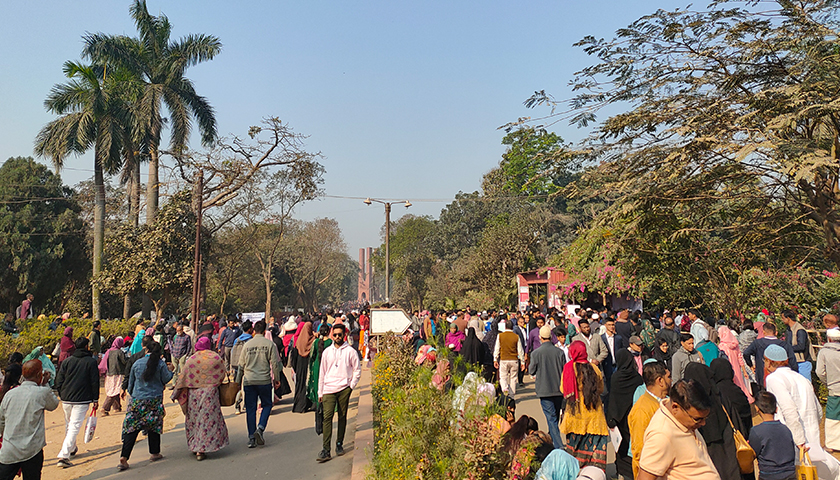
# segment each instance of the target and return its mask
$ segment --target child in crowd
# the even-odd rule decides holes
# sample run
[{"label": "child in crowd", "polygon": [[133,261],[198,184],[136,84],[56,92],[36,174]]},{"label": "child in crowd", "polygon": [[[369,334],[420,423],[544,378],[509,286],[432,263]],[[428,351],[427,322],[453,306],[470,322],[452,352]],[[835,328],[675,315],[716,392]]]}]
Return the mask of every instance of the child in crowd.
[{"label": "child in crowd", "polygon": [[777,409],[776,397],[771,393],[765,391],[758,394],[755,402],[763,421],[751,429],[749,437],[749,442],[756,454],[759,466],[758,480],[795,480],[795,465],[796,449],[790,429],[773,418]]}]

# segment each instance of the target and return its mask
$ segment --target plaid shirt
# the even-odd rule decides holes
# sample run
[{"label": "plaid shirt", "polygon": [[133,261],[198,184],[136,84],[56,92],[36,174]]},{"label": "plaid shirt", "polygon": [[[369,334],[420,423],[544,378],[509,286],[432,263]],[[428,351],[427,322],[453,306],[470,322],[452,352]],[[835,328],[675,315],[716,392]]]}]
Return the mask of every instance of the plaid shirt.
[{"label": "plaid shirt", "polygon": [[172,357],[176,358],[180,358],[188,355],[192,353],[193,348],[191,338],[185,333],[180,335],[176,335],[173,339],[171,348],[171,352]]}]

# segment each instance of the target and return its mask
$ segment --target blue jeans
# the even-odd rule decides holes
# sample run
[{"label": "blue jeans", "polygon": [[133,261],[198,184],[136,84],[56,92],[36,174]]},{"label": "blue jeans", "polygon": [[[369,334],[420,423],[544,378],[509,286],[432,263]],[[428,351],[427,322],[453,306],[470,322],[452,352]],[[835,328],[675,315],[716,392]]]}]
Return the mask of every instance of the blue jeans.
[{"label": "blue jeans", "polygon": [[563,398],[562,394],[557,396],[547,397],[540,397],[540,403],[548,424],[548,429],[555,449],[559,448],[563,448],[563,441],[561,433],[559,429],[559,415],[562,410]]},{"label": "blue jeans", "polygon": [[798,363],[798,372],[805,377],[808,381],[812,381],[812,372],[813,366],[810,361],[807,361]]},{"label": "blue jeans", "polygon": [[259,425],[264,431],[273,406],[273,390],[270,384],[264,385],[250,385],[244,386],[244,399],[246,411],[246,420],[249,438],[254,438],[254,433],[257,427],[256,421],[257,399],[259,398],[262,409]]}]

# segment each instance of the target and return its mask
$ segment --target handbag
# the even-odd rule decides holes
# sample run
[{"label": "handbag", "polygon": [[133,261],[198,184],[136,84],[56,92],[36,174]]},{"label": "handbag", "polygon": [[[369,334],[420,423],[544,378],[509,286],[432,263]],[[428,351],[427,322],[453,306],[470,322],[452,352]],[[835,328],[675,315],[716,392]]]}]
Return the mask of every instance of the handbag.
[{"label": "handbag", "polygon": [[796,465],[795,476],[796,480],[818,480],[817,468],[813,464],[807,451],[802,447],[799,448],[800,454],[799,456],[800,460],[798,465]]},{"label": "handbag", "polygon": [[97,423],[97,419],[96,414],[97,409],[93,408],[90,412],[89,416],[87,417],[85,431],[84,439],[84,443],[88,443],[93,440]]},{"label": "handbag", "polygon": [[222,383],[219,387],[219,394],[220,406],[234,406],[236,397],[241,388],[241,383],[231,381],[231,382]]},{"label": "handbag", "polygon": [[756,457],[755,452],[744,437],[739,430],[735,428],[731,418],[725,408],[721,406],[733,430],[734,439],[736,447],[736,455],[741,473],[746,474],[754,472],[755,467],[754,464]]},{"label": "handbag", "polygon": [[323,404],[320,402],[316,411],[315,420],[315,431],[317,435],[321,435],[323,432]]}]

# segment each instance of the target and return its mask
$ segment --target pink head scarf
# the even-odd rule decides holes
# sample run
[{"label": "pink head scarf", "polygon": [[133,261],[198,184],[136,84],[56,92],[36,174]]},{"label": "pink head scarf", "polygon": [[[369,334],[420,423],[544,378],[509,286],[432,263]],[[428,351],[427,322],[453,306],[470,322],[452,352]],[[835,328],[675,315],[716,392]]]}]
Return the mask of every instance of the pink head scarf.
[{"label": "pink head scarf", "polygon": [[754,402],[748,382],[745,377],[745,371],[746,365],[742,354],[740,350],[739,343],[732,330],[725,326],[719,326],[718,331],[720,341],[719,348],[725,353],[731,364],[734,372],[734,382],[745,394],[751,404]]}]

